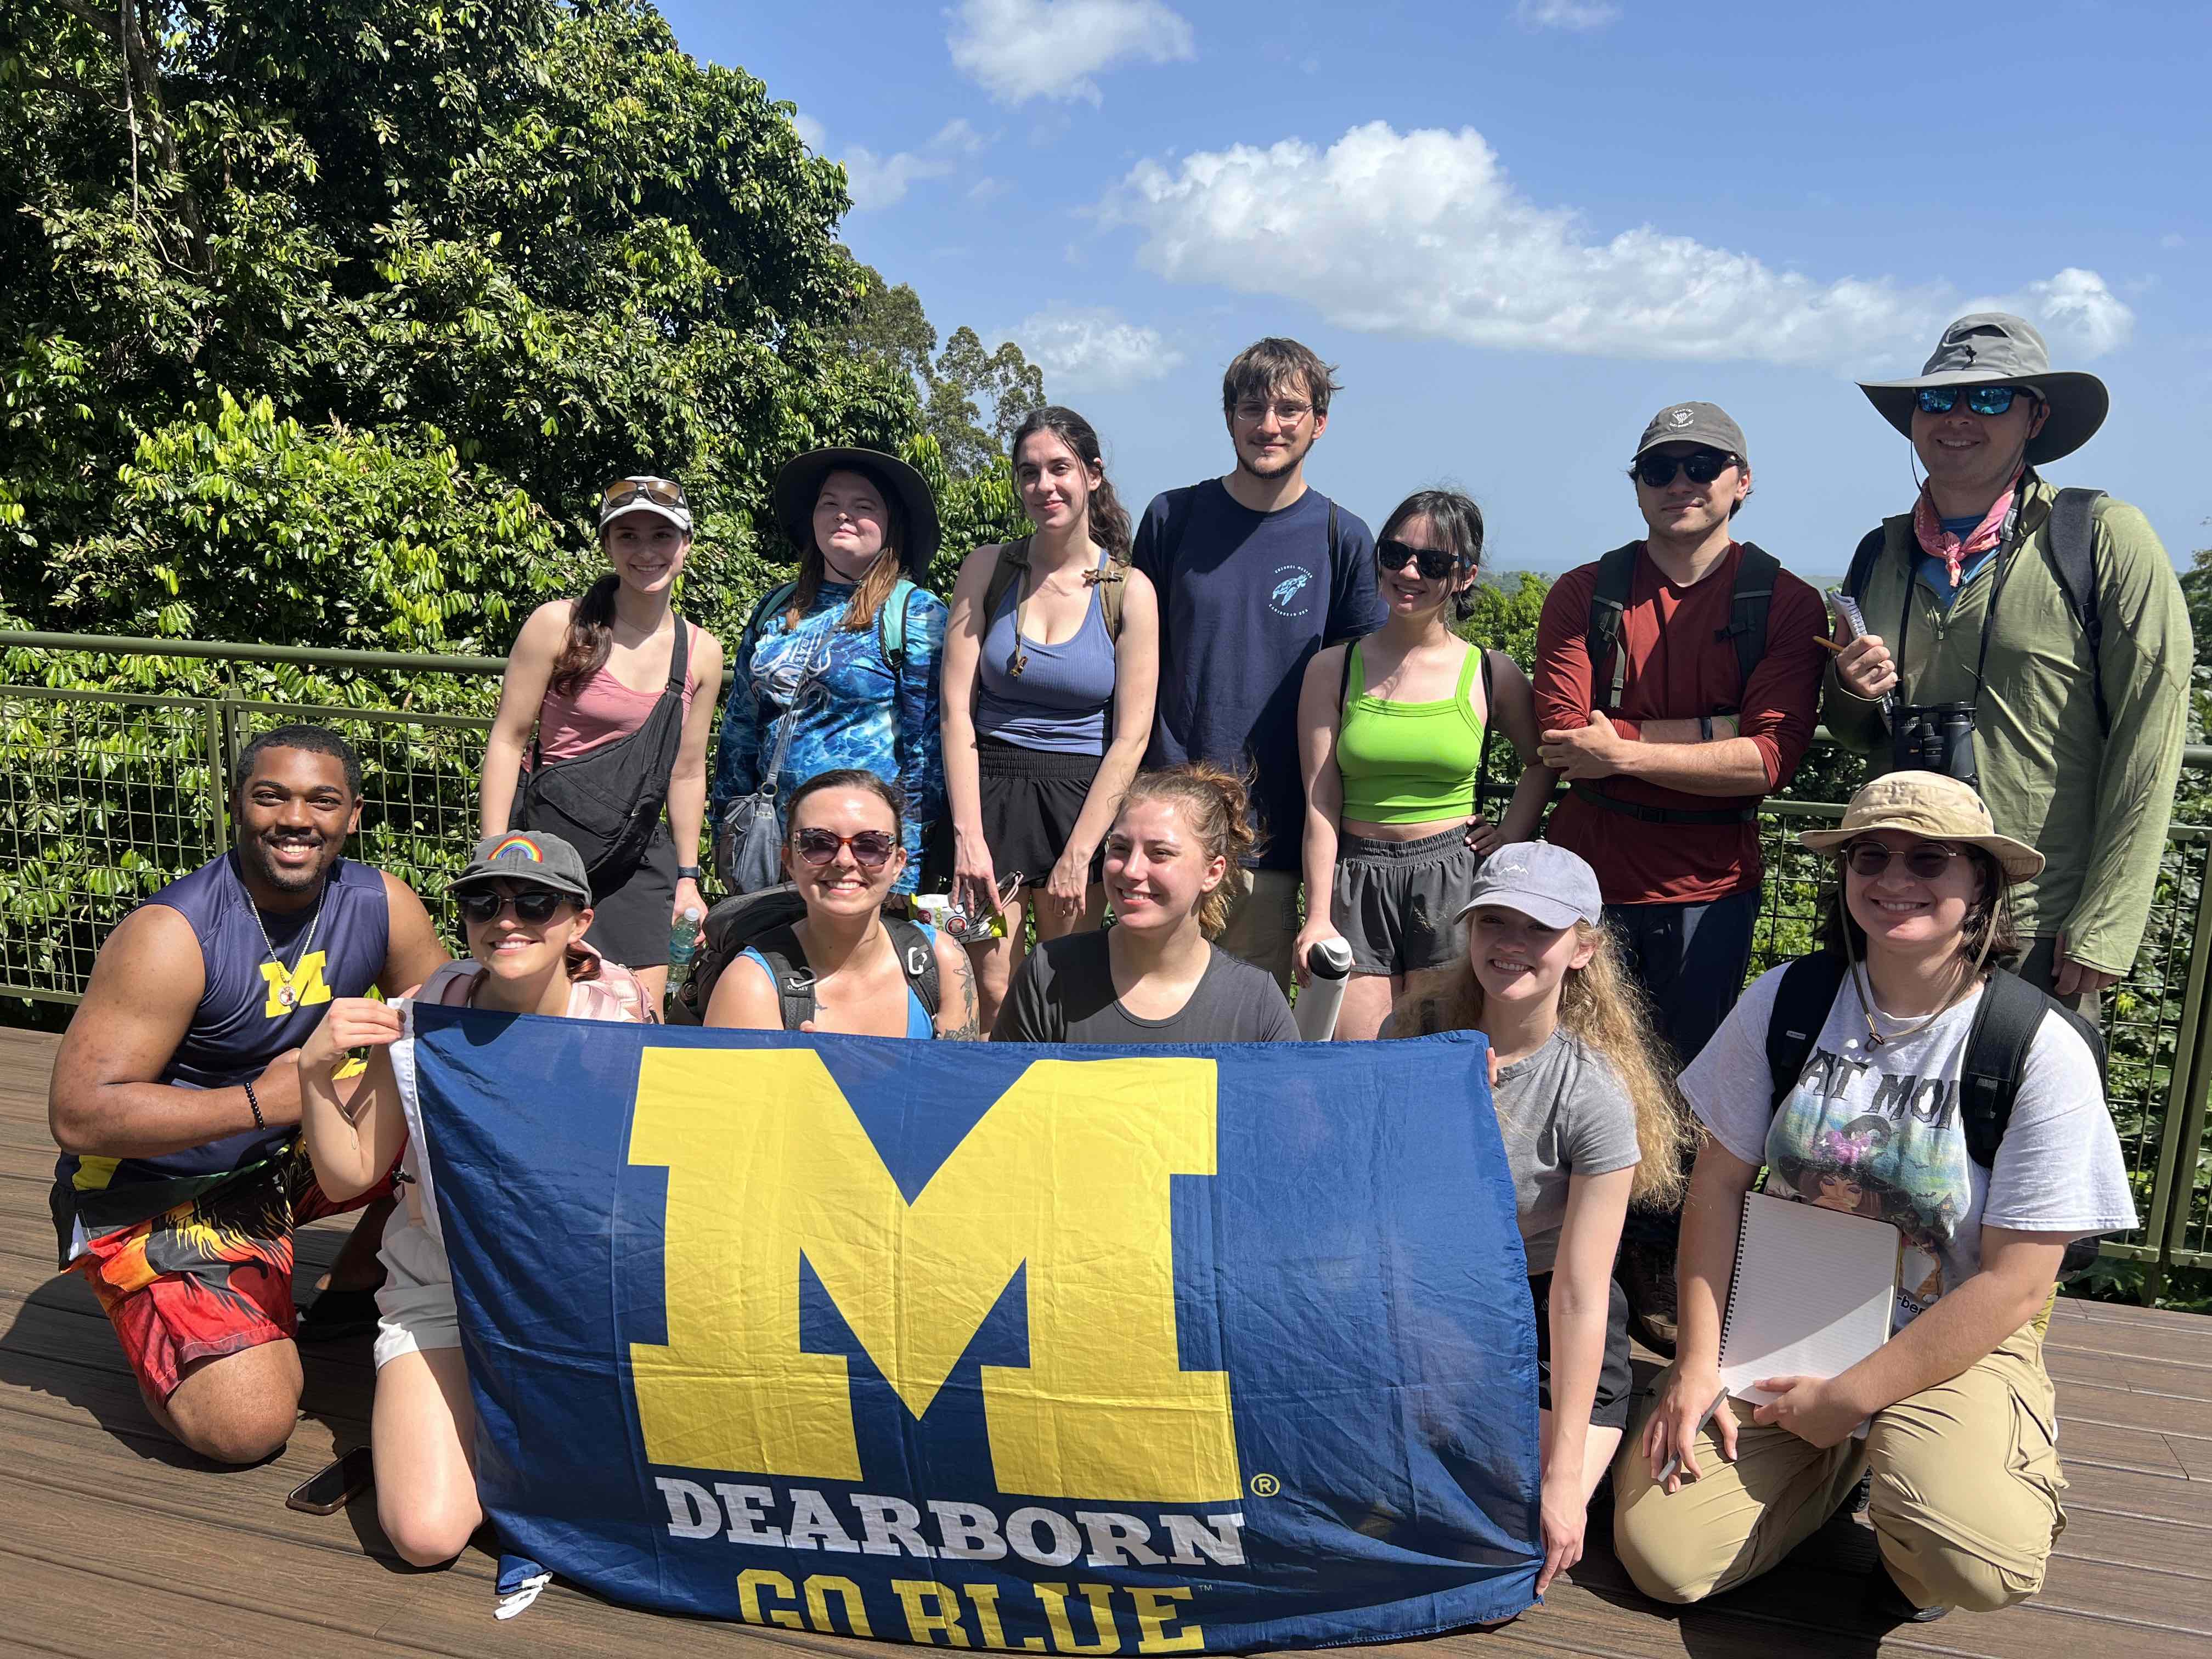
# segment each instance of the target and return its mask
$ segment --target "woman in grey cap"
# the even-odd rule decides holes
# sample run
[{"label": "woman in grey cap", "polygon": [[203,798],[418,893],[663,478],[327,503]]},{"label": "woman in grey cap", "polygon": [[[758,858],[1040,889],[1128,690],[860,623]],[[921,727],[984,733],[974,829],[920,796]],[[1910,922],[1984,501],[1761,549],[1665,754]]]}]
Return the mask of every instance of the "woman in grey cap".
[{"label": "woman in grey cap", "polygon": [[1679,1194],[1685,1122],[1654,1056],[1662,1053],[1644,996],[1623,968],[1618,945],[1604,923],[1598,878],[1580,856],[1548,842],[1517,842],[1498,848],[1478,870],[1458,916],[1467,923],[1464,955],[1451,969],[1418,976],[1401,996],[1384,1035],[1409,1037],[1448,1030],[1477,1030],[1492,1045],[1491,1100],[1514,1182],[1535,1315],[1539,1375],[1542,1534],[1546,1554],[1537,1591],[1582,1557],[1589,1502],[1605,1474],[1628,1419],[1630,1377],[1626,1302],[1612,1270],[1631,1200],[1669,1203]]},{"label": "woman in grey cap", "polygon": [[[379,1291],[372,1441],[380,1520],[397,1551],[413,1565],[439,1565],[458,1555],[483,1519],[472,1473],[473,1408],[459,1344],[453,1284],[436,1209],[425,1188],[420,1125],[395,1073],[392,1045],[404,1035],[404,1002],[464,1004],[492,1012],[653,1023],[659,1000],[632,970],[605,959],[584,939],[594,919],[584,862],[575,848],[554,836],[519,831],[486,838],[450,891],[460,913],[470,957],[443,967],[400,1005],[355,997],[336,999],[300,1054],[302,1136],[319,1183],[333,1196],[365,1192],[399,1160],[402,1206],[385,1232],[380,1255],[388,1277]],[[335,1079],[353,1048],[370,1050],[366,1079],[342,1107]]]},{"label": "woman in grey cap", "polygon": [[509,657],[482,773],[480,833],[489,837],[512,827],[548,832],[568,841],[582,857],[591,879],[595,946],[609,958],[635,969],[657,996],[665,989],[672,927],[685,913],[703,918],[698,867],[705,805],[706,755],[723,653],[712,634],[677,617],[672,599],[691,544],[692,512],[680,483],[641,475],[616,480],[602,490],[597,517],[601,548],[611,568],[580,599],[541,605],[525,623]]}]

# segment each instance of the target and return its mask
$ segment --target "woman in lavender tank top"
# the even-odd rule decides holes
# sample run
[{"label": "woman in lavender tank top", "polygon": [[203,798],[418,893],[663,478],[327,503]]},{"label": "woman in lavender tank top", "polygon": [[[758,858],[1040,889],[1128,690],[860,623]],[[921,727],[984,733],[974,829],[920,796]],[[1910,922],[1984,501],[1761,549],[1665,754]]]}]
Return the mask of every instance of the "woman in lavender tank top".
[{"label": "woman in lavender tank top", "polygon": [[579,836],[567,822],[515,823],[517,793],[526,789],[526,756],[533,769],[596,755],[611,769],[628,763],[659,769],[661,761],[638,750],[671,688],[680,650],[684,665],[679,704],[661,718],[675,721],[665,776],[645,780],[644,806],[655,820],[640,848],[590,862],[593,893],[591,945],[608,959],[634,969],[657,1001],[665,989],[672,926],[687,908],[705,915],[697,878],[706,793],[706,751],[722,668],[722,648],[710,633],[678,617],[672,608],[673,588],[690,549],[692,515],[682,486],[670,480],[640,475],[616,481],[603,490],[598,514],[600,543],[612,568],[578,599],[551,601],[532,613],[512,649],[484,762],[480,799],[482,835],[492,836],[518,826]]}]

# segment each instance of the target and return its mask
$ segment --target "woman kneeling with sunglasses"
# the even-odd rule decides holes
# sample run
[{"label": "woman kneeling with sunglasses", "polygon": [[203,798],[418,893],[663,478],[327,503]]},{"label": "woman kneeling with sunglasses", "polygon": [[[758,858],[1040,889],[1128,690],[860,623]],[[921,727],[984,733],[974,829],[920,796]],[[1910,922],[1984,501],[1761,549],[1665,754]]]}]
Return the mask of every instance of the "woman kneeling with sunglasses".
[{"label": "woman kneeling with sunglasses", "polygon": [[[975,990],[967,952],[956,942],[927,926],[901,921],[886,923],[881,909],[906,866],[902,807],[896,788],[869,770],[848,769],[818,774],[790,796],[781,863],[806,906],[804,919],[770,933],[738,956],[716,981],[704,1018],[705,1025],[766,1030],[795,1030],[894,1037],[978,1040]],[[794,991],[811,994],[811,1014],[787,1024],[786,983]],[[938,1004],[933,1018],[921,994],[933,968]]]},{"label": "woman kneeling with sunglasses", "polygon": [[[1825,957],[1771,971],[1753,983],[1679,1083],[1708,1136],[1695,1165],[1680,1241],[1678,1358],[1615,1464],[1617,1553],[1639,1587],[1663,1601],[1693,1602],[1761,1574],[1826,1522],[1870,1472],[1869,1516],[1881,1552],[1873,1600],[1891,1616],[1924,1621],[1954,1605],[1991,1611],[2034,1595],[2063,1520],[2052,1387],[2041,1355],[2055,1282],[2069,1242],[2136,1225],[2134,1206],[2105,1097],[2093,1027],[1987,964],[2015,948],[2006,891],[2043,867],[2036,851],[1994,832],[1986,807],[1966,784],[1927,772],[1895,772],[1869,783],[1852,799],[1840,829],[1802,835],[1803,845],[1838,855],[1838,889],[1825,927]],[[1765,1164],[1768,1194],[1874,1217],[1899,1229],[1901,1267],[1889,1340],[1836,1376],[1755,1379],[1773,1398],[1741,1423],[1721,1395],[1719,1353],[1745,1194]],[[2027,1045],[2008,1118],[1996,1139],[1970,1133],[1961,1080],[1979,1019],[2014,1009]],[[1825,1017],[1798,1003],[1816,1001],[1833,985]]]},{"label": "woman kneeling with sunglasses", "polygon": [[[482,1520],[472,1472],[473,1408],[461,1355],[452,1281],[435,1209],[423,1202],[419,1148],[410,1136],[388,1047],[404,1034],[401,1008],[363,998],[336,999],[300,1054],[304,1140],[319,1185],[334,1198],[367,1191],[399,1159],[404,1205],[385,1231],[380,1254],[388,1278],[380,1291],[371,1439],[380,1520],[397,1551],[412,1565],[438,1565],[458,1555]],[[567,842],[549,835],[515,832],[481,841],[472,862],[450,889],[463,919],[471,958],[441,967],[411,999],[416,1002],[463,1004],[498,1012],[654,1024],[658,1000],[631,969],[605,960],[582,939],[593,917],[584,860]],[[372,1049],[362,1087],[343,1106],[334,1079],[352,1048]]]}]

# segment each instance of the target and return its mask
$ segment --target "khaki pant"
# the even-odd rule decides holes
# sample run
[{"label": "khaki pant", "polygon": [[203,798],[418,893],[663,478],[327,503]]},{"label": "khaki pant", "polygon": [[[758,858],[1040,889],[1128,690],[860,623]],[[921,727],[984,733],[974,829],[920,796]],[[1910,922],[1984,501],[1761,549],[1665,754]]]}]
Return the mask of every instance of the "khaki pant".
[{"label": "khaki pant", "polygon": [[1226,879],[1241,883],[1243,890],[1216,945],[1225,952],[1273,974],[1287,996],[1292,980],[1292,948],[1302,923],[1299,901],[1302,884],[1298,874],[1287,871],[1246,869],[1239,866]]},{"label": "khaki pant", "polygon": [[1697,1460],[1705,1477],[1668,1496],[1652,1483],[1639,1443],[1650,1401],[1637,1414],[1613,1467],[1616,1553],[1639,1589],[1659,1601],[1687,1604],[1729,1589],[1767,1571],[1828,1521],[1867,1470],[1873,1472],[1869,1516],[1889,1573],[1914,1604],[1991,1611],[2024,1601],[2041,1589],[2048,1556],[2064,1525],[2052,1386],[2042,1366],[2042,1328],[2046,1313],[1961,1375],[1877,1413],[1868,1436],[1822,1451],[1779,1427],[1753,1425],[1741,1407],[1736,1462],[1723,1461],[1711,1426],[1701,1431]]}]

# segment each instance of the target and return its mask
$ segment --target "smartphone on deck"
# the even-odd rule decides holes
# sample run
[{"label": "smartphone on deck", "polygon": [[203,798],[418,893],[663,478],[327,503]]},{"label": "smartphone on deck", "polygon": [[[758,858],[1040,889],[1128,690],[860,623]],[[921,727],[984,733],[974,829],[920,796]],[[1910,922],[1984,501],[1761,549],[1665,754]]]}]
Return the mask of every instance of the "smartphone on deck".
[{"label": "smartphone on deck", "polygon": [[364,1444],[343,1454],[294,1490],[286,1499],[287,1507],[312,1515],[333,1514],[374,1483],[372,1449]]}]

